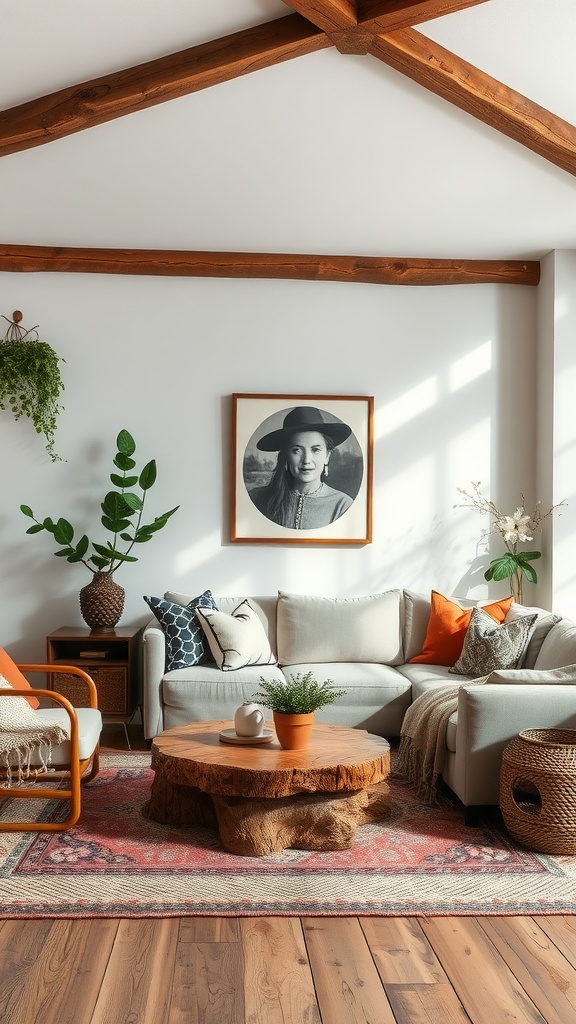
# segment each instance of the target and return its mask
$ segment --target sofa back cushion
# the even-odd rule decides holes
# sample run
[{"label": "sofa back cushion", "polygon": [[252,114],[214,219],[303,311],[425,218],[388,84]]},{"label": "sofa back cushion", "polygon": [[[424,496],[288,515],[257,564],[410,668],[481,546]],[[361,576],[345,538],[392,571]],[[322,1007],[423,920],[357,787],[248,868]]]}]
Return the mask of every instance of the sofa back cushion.
[{"label": "sofa back cushion", "polygon": [[401,629],[401,591],[392,591],[355,598],[343,599],[294,594],[279,591],[277,617],[278,661],[282,665],[340,662],[351,663],[376,663],[394,665],[404,662]]},{"label": "sofa back cushion", "polygon": [[534,665],[536,670],[545,670],[559,668],[576,663],[576,623],[568,619],[563,619],[551,628],[545,637]]},{"label": "sofa back cushion", "polygon": [[556,623],[560,622],[562,617],[539,607],[530,607],[514,602],[506,615],[505,623],[523,616],[536,614],[537,618],[535,629],[530,640],[521,667],[528,669],[533,669],[545,639],[549,631]]}]

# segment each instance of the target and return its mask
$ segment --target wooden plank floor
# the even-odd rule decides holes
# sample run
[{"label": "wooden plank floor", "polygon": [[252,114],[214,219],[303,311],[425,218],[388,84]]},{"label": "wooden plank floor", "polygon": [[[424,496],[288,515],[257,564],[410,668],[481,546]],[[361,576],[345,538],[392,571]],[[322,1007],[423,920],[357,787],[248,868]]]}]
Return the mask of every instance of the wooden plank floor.
[{"label": "wooden plank floor", "polygon": [[[489,918],[307,918],[199,918],[0,921],[0,1021],[4,1024],[464,1024],[576,1024],[576,916],[571,916]],[[106,744],[117,749],[125,738],[105,734]],[[132,747],[140,745],[131,732]]]},{"label": "wooden plank floor", "polygon": [[46,920],[0,922],[0,1019],[3,1024],[395,1024],[501,1024],[574,1024],[576,1020],[576,918],[259,918],[229,918]]}]

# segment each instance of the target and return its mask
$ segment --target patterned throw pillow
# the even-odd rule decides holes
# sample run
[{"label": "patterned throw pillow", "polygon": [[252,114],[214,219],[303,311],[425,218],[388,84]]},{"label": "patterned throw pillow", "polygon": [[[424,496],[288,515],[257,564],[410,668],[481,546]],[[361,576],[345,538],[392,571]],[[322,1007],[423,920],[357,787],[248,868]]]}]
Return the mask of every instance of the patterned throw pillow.
[{"label": "patterned throw pillow", "polygon": [[213,609],[217,607],[210,590],[208,590],[184,606],[168,600],[147,596],[144,599],[159,622],[165,635],[166,643],[166,651],[165,672],[196,665],[202,661],[205,651],[204,634],[196,616],[196,608],[201,607]]},{"label": "patterned throw pillow", "polygon": [[449,672],[478,677],[496,670],[520,668],[530,640],[536,626],[537,615],[526,615],[512,621],[497,624],[492,617],[481,608],[473,608],[470,621],[465,637],[461,655]]},{"label": "patterned throw pillow", "polygon": [[198,609],[198,616],[217,666],[223,671],[232,671],[251,665],[271,665],[276,663],[265,629],[257,613],[245,599],[230,615],[217,610]]}]

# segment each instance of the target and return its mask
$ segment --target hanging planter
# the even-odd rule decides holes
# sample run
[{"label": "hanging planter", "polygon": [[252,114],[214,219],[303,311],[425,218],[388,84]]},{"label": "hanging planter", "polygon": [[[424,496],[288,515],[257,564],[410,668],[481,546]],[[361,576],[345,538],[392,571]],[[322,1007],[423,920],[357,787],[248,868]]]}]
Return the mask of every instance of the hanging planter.
[{"label": "hanging planter", "polygon": [[54,449],[54,437],[57,425],[57,417],[62,407],[59,403],[60,394],[64,387],[60,375],[59,363],[64,361],[54,351],[48,343],[39,340],[36,327],[25,331],[20,325],[23,314],[19,311],[14,311],[11,320],[3,316],[9,325],[6,335],[0,342],[0,410],[10,409],[16,421],[24,415],[31,419],[36,432],[44,436],[46,450],[53,461],[62,461]]}]

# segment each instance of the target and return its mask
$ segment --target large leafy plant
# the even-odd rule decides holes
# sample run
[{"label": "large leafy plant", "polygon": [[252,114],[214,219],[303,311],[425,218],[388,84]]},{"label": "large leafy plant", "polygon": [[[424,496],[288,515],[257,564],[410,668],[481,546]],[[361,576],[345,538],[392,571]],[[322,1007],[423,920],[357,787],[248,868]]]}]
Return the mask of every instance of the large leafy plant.
[{"label": "large leafy plant", "polygon": [[54,554],[72,563],[82,562],[91,572],[105,571],[111,574],[123,563],[138,561],[138,557],[131,553],[135,545],[149,542],[166,524],[169,518],[178,510],[179,506],[161,514],[148,523],[143,522],[144,507],[147,493],[155,483],[157,475],[155,459],[148,462],[140,472],[136,472],[136,463],[133,457],[136,449],[135,441],[127,429],[122,429],[116,439],[117,450],[113,462],[115,468],[110,475],[110,480],[115,489],[107,492],[101,504],[102,515],[100,521],[103,527],[112,534],[112,539],[103,544],[90,540],[85,533],[76,541],[74,528],[66,518],[60,518],[55,521],[49,517],[39,521],[29,506],[21,504],[20,509],[24,515],[34,520],[34,524],[26,532],[31,535],[45,531],[52,534],[59,548]]},{"label": "large leafy plant", "polygon": [[60,373],[61,359],[47,342],[39,340],[35,327],[27,331],[20,327],[23,313],[14,310],[11,321],[4,317],[10,325],[4,339],[0,340],[0,410],[10,409],[16,421],[23,416],[30,418],[37,433],[44,435],[46,450],[53,461],[60,461],[60,456],[56,454],[54,437],[57,425],[57,417],[62,408],[59,402],[61,392],[64,388]]},{"label": "large leafy plant", "polygon": [[333,681],[329,679],[320,683],[315,678],[311,670],[303,674],[291,675],[287,682],[270,680],[260,677],[260,682],[262,689],[252,696],[252,700],[256,701],[275,712],[285,714],[308,714],[324,706],[334,703],[339,697],[344,695],[347,691],[334,689]]}]

